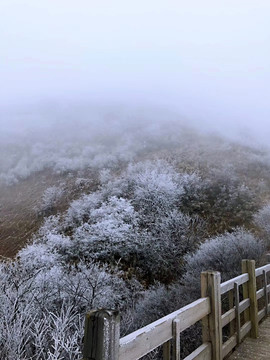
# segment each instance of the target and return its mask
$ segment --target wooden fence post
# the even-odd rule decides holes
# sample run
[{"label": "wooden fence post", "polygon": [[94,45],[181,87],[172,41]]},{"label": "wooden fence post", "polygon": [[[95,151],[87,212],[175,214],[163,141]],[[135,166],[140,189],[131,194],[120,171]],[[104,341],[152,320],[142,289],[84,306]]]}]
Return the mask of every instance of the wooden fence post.
[{"label": "wooden fence post", "polygon": [[171,341],[167,341],[167,342],[163,344],[163,360],[171,360]]},{"label": "wooden fence post", "polygon": [[180,321],[177,319],[173,321],[173,360],[180,360]]},{"label": "wooden fence post", "polygon": [[268,297],[269,299],[267,285],[268,285],[267,282],[267,273],[264,269],[263,273],[264,291],[265,307],[265,317],[267,317],[269,313],[269,309],[268,304],[269,306],[268,302],[269,304]]},{"label": "wooden fence post", "polygon": [[201,273],[201,293],[202,297],[210,297],[211,313],[206,317],[202,321],[202,328],[203,342],[211,342],[212,346],[212,360],[222,360],[222,336],[221,313],[221,304],[220,281],[220,273],[215,271],[207,271]]},{"label": "wooden fence post", "polygon": [[[228,291],[229,308],[230,309],[232,309],[234,306],[235,289]],[[231,321],[229,325],[230,329],[230,337],[232,337],[235,333],[235,329],[237,324],[236,323],[236,319],[235,319]]]},{"label": "wooden fence post", "polygon": [[104,310],[95,310],[90,312],[86,314],[85,325],[84,343],[83,356],[83,360],[119,360],[119,350],[120,328],[120,317],[118,311],[110,310]]},{"label": "wooden fence post", "polygon": [[256,292],[256,284],[255,265],[255,261],[253,260],[242,260],[242,273],[248,273],[249,277],[249,282],[248,280],[247,284],[243,285],[243,292],[244,298],[250,298],[249,316],[245,315],[245,320],[246,322],[249,318],[251,322],[252,327],[250,332],[250,336],[253,338],[257,338],[258,336],[258,306]]}]

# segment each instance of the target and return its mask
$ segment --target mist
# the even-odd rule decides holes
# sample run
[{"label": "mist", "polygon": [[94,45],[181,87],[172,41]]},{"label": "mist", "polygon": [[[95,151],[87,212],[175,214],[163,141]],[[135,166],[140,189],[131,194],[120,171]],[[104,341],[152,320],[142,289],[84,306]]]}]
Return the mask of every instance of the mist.
[{"label": "mist", "polygon": [[219,131],[224,135],[245,137],[249,142],[251,138],[266,145],[270,133],[268,119],[270,107],[268,99],[270,79],[269,17],[270,5],[268,1],[228,1],[224,2],[208,1],[200,2],[154,1],[130,3],[120,0],[112,2],[102,0],[98,2],[80,0],[76,2],[59,0],[55,2],[41,1],[11,0],[0,4],[1,21],[0,28],[0,80],[1,132],[35,127],[37,122],[41,128],[59,120],[59,116],[33,116],[33,109],[60,103],[64,107],[70,104],[97,104],[101,107],[135,108],[146,107],[156,112],[161,108],[178,114],[178,118],[185,119],[205,131]]},{"label": "mist", "polygon": [[[0,359],[64,359],[81,360],[88,344],[84,329],[85,314],[94,309],[115,309],[121,314],[121,337],[146,326],[154,329],[153,322],[193,302],[201,296],[200,273],[209,269],[220,272],[224,282],[240,274],[242,259],[252,259],[258,265],[262,264],[270,244],[270,192],[269,105],[270,69],[269,27],[270,2],[265,0],[148,1],[100,0],[0,0],[0,297]],[[210,347],[201,341],[201,324],[195,324],[181,333],[181,358],[190,358],[189,354],[205,354]],[[231,314],[235,307],[223,294],[219,314]],[[223,348],[235,343],[235,334],[224,329]],[[158,347],[145,358],[160,360],[162,348]],[[250,323],[244,323],[240,331],[245,331]]]}]

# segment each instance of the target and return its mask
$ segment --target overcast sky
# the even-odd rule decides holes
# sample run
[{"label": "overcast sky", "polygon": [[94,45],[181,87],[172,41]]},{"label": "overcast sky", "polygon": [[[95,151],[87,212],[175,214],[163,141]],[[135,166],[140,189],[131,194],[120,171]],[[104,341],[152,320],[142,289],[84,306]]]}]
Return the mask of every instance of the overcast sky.
[{"label": "overcast sky", "polygon": [[211,1],[151,0],[0,0],[0,106],[28,104],[50,100],[84,100],[102,103],[141,104],[166,107],[214,128],[221,126],[228,130],[237,127],[255,130],[261,125],[257,136],[270,136],[269,114],[270,110],[270,0],[215,0]]}]

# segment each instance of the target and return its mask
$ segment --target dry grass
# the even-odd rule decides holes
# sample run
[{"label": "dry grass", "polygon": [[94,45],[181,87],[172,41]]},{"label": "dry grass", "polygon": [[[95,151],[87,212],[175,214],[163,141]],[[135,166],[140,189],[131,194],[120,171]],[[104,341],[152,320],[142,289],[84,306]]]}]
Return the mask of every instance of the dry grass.
[{"label": "dry grass", "polygon": [[64,183],[65,193],[59,204],[57,204],[57,209],[52,209],[52,214],[65,211],[72,200],[78,198],[82,192],[88,192],[94,190],[98,186],[97,175],[93,170],[87,170],[83,174],[78,175],[89,178],[89,183],[82,188],[74,186],[78,174],[67,174],[57,175],[50,171],[45,171],[34,174],[25,180],[22,180],[14,185],[0,187],[0,256],[7,257],[14,257],[19,250],[31,239],[33,235],[39,228],[44,219],[43,216],[38,216],[36,210],[40,203],[44,192],[48,187]]}]

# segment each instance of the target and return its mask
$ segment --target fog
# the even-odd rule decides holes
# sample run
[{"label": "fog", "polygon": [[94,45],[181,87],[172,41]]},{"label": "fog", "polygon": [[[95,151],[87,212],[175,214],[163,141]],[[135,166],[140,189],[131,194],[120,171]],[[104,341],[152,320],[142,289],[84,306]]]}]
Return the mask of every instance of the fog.
[{"label": "fog", "polygon": [[[83,359],[83,346],[88,346],[83,330],[85,315],[92,309],[115,309],[121,314],[121,337],[152,323],[201,297],[200,273],[208,269],[221,272],[223,282],[240,274],[242,259],[252,259],[259,267],[270,244],[270,150],[268,142],[270,135],[269,119],[270,55],[270,0],[133,0],[0,0],[0,315],[0,360],[29,359]],[[195,325],[181,333],[181,360],[201,345],[201,325]],[[145,359],[159,359],[159,346]],[[227,301],[222,299],[221,313],[230,312]],[[226,343],[234,341],[234,334]]]},{"label": "fog", "polygon": [[269,22],[270,2],[265,0],[258,2],[252,0],[224,1],[145,1],[128,2],[121,0],[112,1],[60,0],[55,1],[11,0],[0,2],[0,80],[1,130],[19,129],[35,123],[43,127],[60,117],[33,116],[32,110],[41,107],[58,104],[65,107],[72,102],[78,104],[91,104],[106,107],[110,105],[132,109],[143,106],[156,111],[160,108],[179,114],[179,118],[198,124],[200,128],[250,138],[266,144],[270,133],[269,122],[270,52],[269,42],[270,30]]}]

